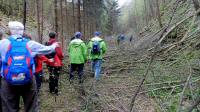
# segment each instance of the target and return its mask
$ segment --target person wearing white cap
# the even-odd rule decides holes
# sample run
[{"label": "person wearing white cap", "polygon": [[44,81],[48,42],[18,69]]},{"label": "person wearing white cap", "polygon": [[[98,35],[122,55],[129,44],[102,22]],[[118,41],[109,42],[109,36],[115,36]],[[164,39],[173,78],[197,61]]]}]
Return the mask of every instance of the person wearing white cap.
[{"label": "person wearing white cap", "polygon": [[[22,96],[24,103],[24,111],[27,112],[39,112],[37,94],[37,90],[36,86],[35,77],[33,76],[34,70],[34,63],[31,65],[32,59],[35,55],[40,54],[48,54],[54,52],[56,47],[60,46],[59,45],[58,43],[54,43],[53,45],[49,46],[45,46],[37,42],[23,38],[24,28],[23,24],[17,21],[12,21],[8,23],[10,34],[10,36],[6,39],[4,39],[0,41],[0,53],[2,61],[2,65],[1,70],[2,79],[1,84],[2,84],[1,89],[2,107],[2,111],[5,112],[18,112],[20,108],[19,107],[20,96]],[[27,69],[22,66],[23,65],[27,65],[28,71],[28,73],[26,71],[25,73],[19,72],[21,68]],[[19,62],[23,60],[26,59],[26,63],[20,64]],[[19,51],[23,51],[25,48],[25,50],[27,54]],[[24,43],[25,43],[24,49],[23,47],[22,47]],[[11,76],[11,80],[8,80],[10,76]],[[19,48],[15,48],[18,47],[19,45]],[[31,56],[28,58],[26,57]],[[26,74],[29,74],[29,78],[28,75]],[[15,67],[15,69],[12,68]],[[9,58],[12,57],[11,59]]]}]

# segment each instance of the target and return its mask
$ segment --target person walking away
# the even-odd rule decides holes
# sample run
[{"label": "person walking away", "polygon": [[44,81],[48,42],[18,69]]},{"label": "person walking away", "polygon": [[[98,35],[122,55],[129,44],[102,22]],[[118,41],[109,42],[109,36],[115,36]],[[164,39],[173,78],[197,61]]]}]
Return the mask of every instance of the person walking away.
[{"label": "person walking away", "polygon": [[68,51],[70,60],[70,74],[69,79],[71,84],[72,82],[72,81],[74,78],[73,72],[77,71],[78,73],[79,79],[79,83],[82,83],[83,81],[83,74],[84,64],[87,60],[87,49],[86,45],[81,39],[82,35],[81,32],[76,32],[75,35],[75,39],[74,39],[70,42]]},{"label": "person walking away", "polygon": [[19,105],[20,101],[20,97],[22,97],[24,102],[24,111],[27,112],[39,112],[38,100],[36,84],[34,73],[34,62],[33,58],[37,54],[48,54],[55,51],[55,48],[59,46],[58,42],[50,46],[45,46],[37,42],[30,40],[27,39],[22,36],[24,31],[24,27],[23,24],[17,21],[12,21],[8,23],[8,27],[10,32],[10,36],[7,38],[0,41],[0,51],[2,62],[2,66],[1,75],[2,75],[1,86],[2,109],[3,112],[17,112],[20,110]]},{"label": "person walking away", "polygon": [[[59,76],[61,72],[62,66],[62,61],[64,57],[63,54],[61,47],[57,47],[55,50],[55,52],[45,56],[53,62],[54,63],[51,63],[47,64],[48,69],[49,73],[49,92],[58,95],[58,86]],[[57,33],[54,32],[50,32],[49,35],[49,42],[48,40],[47,45],[51,45],[57,42],[56,37],[57,39]]]},{"label": "person walking away", "polygon": [[47,64],[49,64],[53,63],[52,60],[50,60],[43,55],[37,55],[34,57],[35,65],[35,72],[34,76],[35,74],[37,88],[38,94],[41,87],[41,84],[43,76],[43,62]]},{"label": "person walking away", "polygon": [[104,40],[100,38],[100,34],[99,32],[95,32],[94,34],[95,36],[90,40],[88,44],[89,54],[89,58],[92,62],[92,71],[94,72],[95,78],[98,81],[100,79],[101,67],[103,55],[106,53],[107,48]]}]

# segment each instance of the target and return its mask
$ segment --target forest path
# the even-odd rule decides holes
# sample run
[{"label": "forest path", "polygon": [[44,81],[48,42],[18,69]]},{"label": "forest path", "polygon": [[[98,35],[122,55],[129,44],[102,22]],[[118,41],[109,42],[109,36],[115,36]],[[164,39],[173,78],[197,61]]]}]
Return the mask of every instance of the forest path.
[{"label": "forest path", "polygon": [[[69,69],[67,64],[63,69],[64,71],[60,77],[60,90],[61,92],[59,96],[54,96],[48,92],[48,83],[43,83],[40,95],[40,104],[42,112],[81,112],[79,111],[88,112],[95,112],[93,111],[102,112],[125,112],[129,111],[130,106],[131,98],[141,79],[140,79],[143,74],[139,73],[138,72],[140,68],[139,63],[141,63],[143,59],[131,49],[127,50],[130,44],[124,44],[117,48],[118,47],[111,48],[111,46],[109,50],[103,61],[102,78],[99,82],[95,82],[91,75],[90,65],[88,64],[85,65],[85,80],[83,84],[79,86],[77,78],[75,79],[73,84],[69,84],[68,77],[69,73],[68,72]],[[138,95],[135,108],[139,112],[155,112],[154,101],[145,94],[140,94],[142,95]],[[83,94],[84,91],[84,96]]]}]

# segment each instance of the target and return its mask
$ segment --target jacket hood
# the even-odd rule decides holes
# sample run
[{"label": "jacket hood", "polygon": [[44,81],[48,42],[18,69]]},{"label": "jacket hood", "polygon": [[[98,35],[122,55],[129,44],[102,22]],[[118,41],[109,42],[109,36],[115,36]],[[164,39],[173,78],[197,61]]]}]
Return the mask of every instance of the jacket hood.
[{"label": "jacket hood", "polygon": [[55,39],[50,38],[48,44],[48,45],[52,45],[54,43],[58,41]]},{"label": "jacket hood", "polygon": [[82,42],[83,43],[84,42],[80,39],[75,39],[71,41],[70,44],[72,44],[74,46],[80,46]]},{"label": "jacket hood", "polygon": [[104,39],[99,38],[101,37],[96,36],[92,38],[91,41],[102,41]]}]

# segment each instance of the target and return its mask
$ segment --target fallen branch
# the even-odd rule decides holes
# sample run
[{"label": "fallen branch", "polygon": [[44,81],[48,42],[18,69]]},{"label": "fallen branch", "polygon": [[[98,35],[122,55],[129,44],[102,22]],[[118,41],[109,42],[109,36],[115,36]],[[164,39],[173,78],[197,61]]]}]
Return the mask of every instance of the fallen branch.
[{"label": "fallen branch", "polygon": [[181,110],[183,100],[183,96],[186,89],[192,76],[192,68],[190,64],[188,63],[190,62],[187,62],[190,68],[190,72],[187,78],[187,80],[185,84],[182,92],[181,92],[179,104],[177,110],[177,112],[180,112]]},{"label": "fallen branch", "polygon": [[200,97],[198,98],[197,98],[195,103],[190,107],[189,106],[188,112],[192,112],[194,108],[196,108],[200,103]]}]

